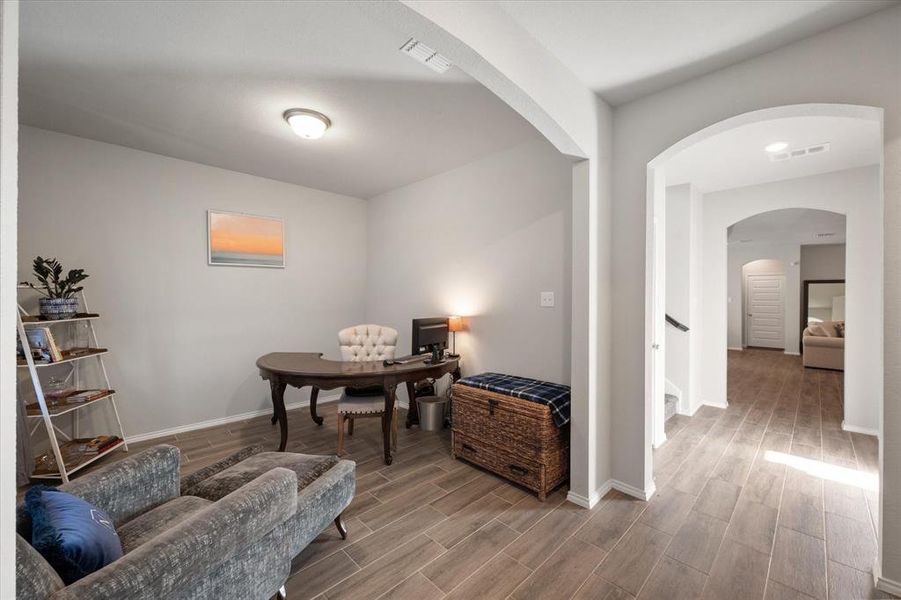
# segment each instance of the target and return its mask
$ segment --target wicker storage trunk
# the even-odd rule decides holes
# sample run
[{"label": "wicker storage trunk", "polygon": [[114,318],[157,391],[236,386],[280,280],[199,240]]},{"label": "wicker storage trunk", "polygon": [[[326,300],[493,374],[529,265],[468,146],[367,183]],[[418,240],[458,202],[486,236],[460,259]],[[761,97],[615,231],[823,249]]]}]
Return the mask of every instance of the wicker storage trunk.
[{"label": "wicker storage trunk", "polygon": [[549,406],[465,385],[453,384],[452,391],[453,427],[452,432],[452,450],[454,457],[469,461],[536,492],[540,501],[544,501],[548,493],[568,479],[569,457],[569,425],[559,429],[555,424]]}]

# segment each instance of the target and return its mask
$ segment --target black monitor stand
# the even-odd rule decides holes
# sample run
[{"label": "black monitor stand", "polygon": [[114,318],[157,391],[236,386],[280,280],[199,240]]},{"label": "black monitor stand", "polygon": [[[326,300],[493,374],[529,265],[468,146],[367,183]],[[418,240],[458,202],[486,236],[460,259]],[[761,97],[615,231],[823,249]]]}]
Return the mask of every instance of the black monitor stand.
[{"label": "black monitor stand", "polygon": [[438,364],[443,360],[442,351],[438,344],[431,344],[427,347],[431,356],[429,360],[432,364]]}]

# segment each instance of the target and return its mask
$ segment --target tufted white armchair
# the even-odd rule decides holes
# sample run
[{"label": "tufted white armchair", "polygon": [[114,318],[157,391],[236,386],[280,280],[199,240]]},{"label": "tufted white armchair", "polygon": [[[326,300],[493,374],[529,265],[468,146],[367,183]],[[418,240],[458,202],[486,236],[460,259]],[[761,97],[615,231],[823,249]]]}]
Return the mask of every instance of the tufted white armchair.
[{"label": "tufted white armchair", "polygon": [[[393,328],[370,324],[362,324],[341,330],[338,335],[342,361],[381,361],[394,358],[399,333]],[[385,411],[385,404],[384,390],[378,387],[374,389],[346,389],[338,402],[337,415],[338,436],[337,455],[344,454],[344,434],[345,422],[348,422],[348,435],[353,435],[355,418],[367,417],[384,417]],[[396,408],[390,420],[392,442],[396,447],[397,429]],[[389,426],[383,418],[382,427]]]},{"label": "tufted white armchair", "polygon": [[338,335],[342,361],[369,361],[393,359],[396,351],[398,336],[397,330],[384,326],[368,324],[362,324],[341,330]]}]

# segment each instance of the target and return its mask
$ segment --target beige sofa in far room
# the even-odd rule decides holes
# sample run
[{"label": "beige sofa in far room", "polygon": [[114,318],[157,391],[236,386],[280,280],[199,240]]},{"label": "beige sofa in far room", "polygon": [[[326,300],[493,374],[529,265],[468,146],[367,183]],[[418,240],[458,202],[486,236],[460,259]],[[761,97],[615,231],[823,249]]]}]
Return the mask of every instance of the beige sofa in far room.
[{"label": "beige sofa in far room", "polygon": [[838,370],[844,370],[844,321],[825,321],[818,323],[810,323],[803,333],[803,365],[807,367]]}]

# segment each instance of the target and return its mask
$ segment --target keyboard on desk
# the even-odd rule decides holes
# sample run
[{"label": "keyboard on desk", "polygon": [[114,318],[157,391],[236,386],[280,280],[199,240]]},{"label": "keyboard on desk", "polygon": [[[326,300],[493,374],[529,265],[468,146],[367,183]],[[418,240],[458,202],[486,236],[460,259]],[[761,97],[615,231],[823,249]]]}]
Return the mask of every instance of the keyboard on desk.
[{"label": "keyboard on desk", "polygon": [[383,362],[384,366],[389,366],[397,364],[402,365],[411,364],[417,362],[421,362],[430,358],[431,354],[425,353],[427,354],[410,355],[393,359],[388,359]]}]

